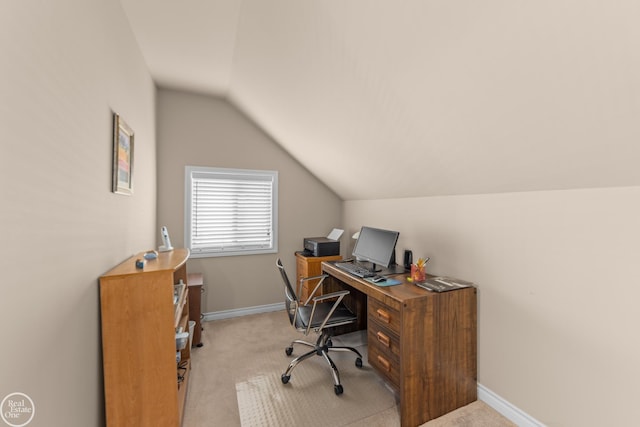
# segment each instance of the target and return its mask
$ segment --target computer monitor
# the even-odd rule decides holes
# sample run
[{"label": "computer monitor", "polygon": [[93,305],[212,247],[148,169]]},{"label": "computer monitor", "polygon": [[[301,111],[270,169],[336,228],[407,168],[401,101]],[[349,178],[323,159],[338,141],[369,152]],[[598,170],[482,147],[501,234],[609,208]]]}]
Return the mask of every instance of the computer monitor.
[{"label": "computer monitor", "polygon": [[373,263],[371,271],[376,272],[376,264],[388,268],[392,258],[395,253],[395,247],[399,234],[399,232],[363,226],[360,231],[359,236],[354,247],[352,254],[358,261],[364,260]]}]

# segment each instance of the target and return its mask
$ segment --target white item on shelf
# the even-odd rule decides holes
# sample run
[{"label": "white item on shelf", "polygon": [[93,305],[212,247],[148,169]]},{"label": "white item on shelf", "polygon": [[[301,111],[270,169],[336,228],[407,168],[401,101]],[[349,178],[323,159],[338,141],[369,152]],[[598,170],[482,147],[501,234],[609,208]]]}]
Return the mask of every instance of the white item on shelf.
[{"label": "white item on shelf", "polygon": [[181,350],[185,348],[189,337],[189,332],[179,332],[181,333],[176,333],[176,348],[177,350]]},{"label": "white item on shelf", "polygon": [[195,327],[196,322],[191,320],[187,323],[189,323],[189,347],[192,347],[193,335]]}]

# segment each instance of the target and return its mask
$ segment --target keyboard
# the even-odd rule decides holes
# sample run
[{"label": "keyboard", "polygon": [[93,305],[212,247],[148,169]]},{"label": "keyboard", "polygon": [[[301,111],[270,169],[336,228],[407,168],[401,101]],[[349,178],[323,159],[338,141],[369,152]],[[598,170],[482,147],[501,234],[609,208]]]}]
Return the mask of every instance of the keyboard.
[{"label": "keyboard", "polygon": [[372,277],[376,274],[367,269],[352,263],[343,262],[334,263],[336,267],[353,275],[363,278]]}]

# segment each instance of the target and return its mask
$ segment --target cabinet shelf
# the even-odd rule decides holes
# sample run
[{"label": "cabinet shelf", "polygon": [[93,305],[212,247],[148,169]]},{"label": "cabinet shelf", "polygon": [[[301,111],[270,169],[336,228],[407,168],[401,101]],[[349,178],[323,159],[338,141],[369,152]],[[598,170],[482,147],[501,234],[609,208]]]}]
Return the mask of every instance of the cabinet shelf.
[{"label": "cabinet shelf", "polygon": [[[182,283],[180,286],[180,292],[177,303],[175,305],[174,317],[175,321],[174,325],[177,329],[184,312],[184,306],[187,301],[187,292],[188,292],[186,284]],[[187,312],[188,314],[188,309]]]}]

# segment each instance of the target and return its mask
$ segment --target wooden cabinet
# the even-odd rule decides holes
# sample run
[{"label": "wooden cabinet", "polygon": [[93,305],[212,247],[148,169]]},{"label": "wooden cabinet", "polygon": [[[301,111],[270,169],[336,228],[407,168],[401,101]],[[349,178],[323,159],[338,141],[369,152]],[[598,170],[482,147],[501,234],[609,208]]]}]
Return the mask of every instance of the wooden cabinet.
[{"label": "wooden cabinet", "polygon": [[[100,277],[100,294],[106,426],[177,426],[181,424],[188,386],[190,369],[190,349],[187,344],[180,352],[180,362],[176,346],[176,330],[188,331],[188,315],[189,311],[186,263],[189,253],[187,249],[176,249],[170,252],[160,253],[157,259],[145,261],[143,269],[136,268],[136,259],[143,259],[142,253],[129,258]],[[174,295],[174,286],[181,281],[186,285],[178,287],[177,301]]]},{"label": "wooden cabinet", "polygon": [[[322,274],[322,268],[321,263],[324,261],[336,261],[341,259],[340,255],[320,257],[305,256],[298,252],[296,252],[296,283],[294,284],[296,291],[300,285],[300,278],[317,276]],[[319,281],[313,280],[304,282],[298,294],[300,300],[305,301]],[[323,294],[321,289],[319,291],[315,296]]]}]

